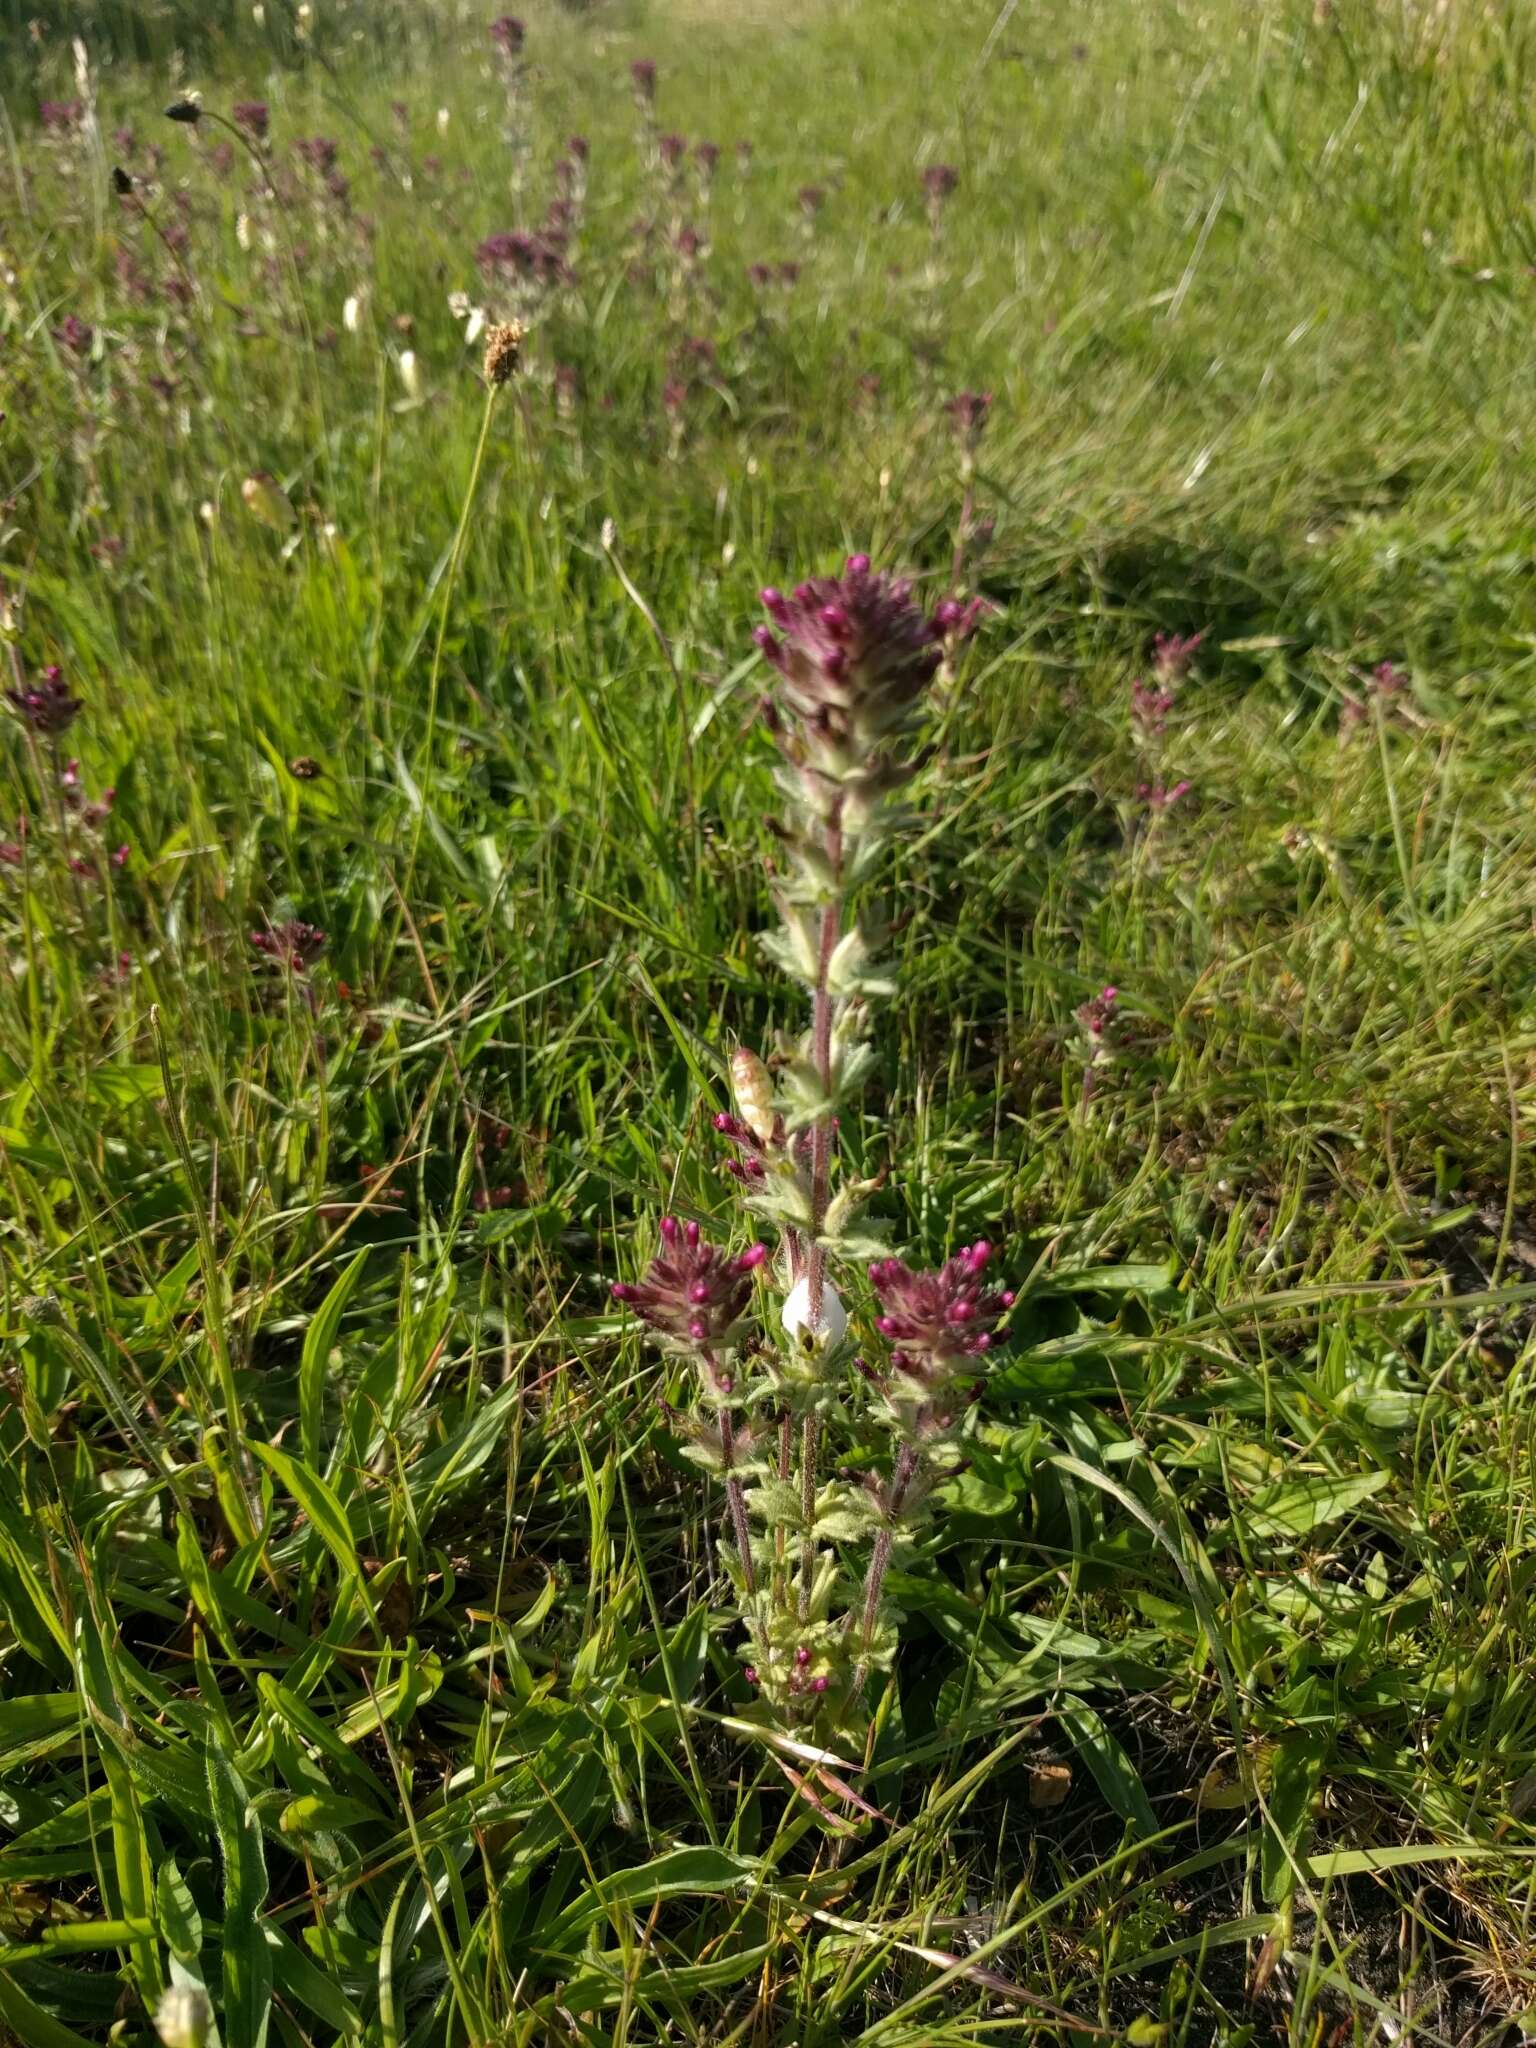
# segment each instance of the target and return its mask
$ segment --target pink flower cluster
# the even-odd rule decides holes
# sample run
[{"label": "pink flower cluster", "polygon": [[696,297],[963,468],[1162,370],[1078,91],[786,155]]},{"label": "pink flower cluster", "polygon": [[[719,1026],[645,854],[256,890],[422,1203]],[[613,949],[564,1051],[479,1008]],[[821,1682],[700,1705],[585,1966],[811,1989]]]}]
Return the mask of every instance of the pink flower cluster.
[{"label": "pink flower cluster", "polygon": [[948,599],[928,615],[914,602],[911,582],[873,571],[867,553],[848,557],[843,577],[803,581],[788,597],[773,587],[762,590],[761,600],[780,633],[759,626],[753,638],[780,676],[779,704],[799,726],[828,738],[876,742],[898,727],[926,690],[942,662],[945,641],[968,634],[985,608],[981,599],[965,605]]},{"label": "pink flower cluster", "polygon": [[706,1348],[727,1341],[750,1299],[752,1273],[767,1259],[767,1247],[759,1242],[733,1256],[703,1239],[698,1223],[681,1224],[668,1215],[660,1224],[663,1246],[640,1283],[615,1283],[611,1289],[613,1299],[633,1309],[649,1327],[677,1342]]},{"label": "pink flower cluster", "polygon": [[1096,1046],[1101,1043],[1116,1011],[1119,991],[1115,986],[1109,985],[1081,1005],[1074,1014],[1092,1043]]},{"label": "pink flower cluster", "polygon": [[876,1325],[882,1335],[901,1348],[893,1363],[924,1378],[953,1369],[958,1361],[984,1356],[994,1345],[996,1324],[1016,1300],[1012,1291],[990,1289],[982,1278],[994,1252],[990,1242],[979,1240],[934,1271],[915,1271],[896,1257],[871,1264],[869,1274],[883,1311]]},{"label": "pink flower cluster", "polygon": [[255,950],[288,973],[302,978],[323,953],[328,942],[326,932],[298,919],[291,920],[250,933],[250,943]]},{"label": "pink flower cluster", "polygon": [[47,736],[55,736],[67,730],[83,708],[83,700],[75,696],[57,664],[44,668],[40,678],[29,686],[24,683],[4,692],[6,700],[21,719],[37,733]]}]

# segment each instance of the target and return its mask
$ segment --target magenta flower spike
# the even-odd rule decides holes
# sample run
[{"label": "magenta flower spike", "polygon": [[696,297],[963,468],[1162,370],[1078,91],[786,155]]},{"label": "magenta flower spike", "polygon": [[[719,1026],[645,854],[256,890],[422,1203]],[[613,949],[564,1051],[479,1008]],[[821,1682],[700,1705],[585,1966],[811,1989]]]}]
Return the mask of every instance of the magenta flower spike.
[{"label": "magenta flower spike", "polygon": [[661,1223],[662,1246],[640,1283],[614,1283],[611,1297],[634,1310],[650,1328],[678,1343],[706,1349],[728,1342],[751,1296],[752,1275],[767,1257],[767,1246],[759,1242],[734,1256],[705,1241],[696,1222],[682,1224],[668,1216]]},{"label": "magenta flower spike", "polygon": [[40,678],[30,686],[24,684],[6,691],[5,698],[19,717],[38,734],[51,737],[61,734],[71,726],[84,706],[84,701],[74,695],[57,664],[44,669]]},{"label": "magenta flower spike", "polygon": [[850,555],[841,578],[816,578],[798,585],[790,596],[771,586],[760,597],[777,631],[761,626],[753,637],[781,678],[776,697],[782,711],[809,734],[869,747],[897,729],[922,697],[942,663],[944,640],[970,630],[981,608],[947,601],[930,616],[914,601],[911,582],[872,570],[867,554]]},{"label": "magenta flower spike", "polygon": [[281,924],[252,932],[249,937],[252,947],[270,961],[295,976],[304,976],[324,951],[328,942],[326,932],[298,919],[290,919]]},{"label": "magenta flower spike", "polygon": [[982,1277],[993,1253],[989,1243],[981,1239],[934,1271],[915,1271],[898,1259],[890,1258],[874,1263],[868,1271],[883,1311],[877,1325],[882,1335],[899,1347],[908,1363],[938,1371],[991,1350],[997,1323],[1015,1301],[1012,1291],[987,1288]]},{"label": "magenta flower spike", "polygon": [[1159,681],[1166,685],[1182,679],[1189,669],[1206,636],[1203,630],[1190,635],[1156,633],[1153,644],[1153,663]]}]

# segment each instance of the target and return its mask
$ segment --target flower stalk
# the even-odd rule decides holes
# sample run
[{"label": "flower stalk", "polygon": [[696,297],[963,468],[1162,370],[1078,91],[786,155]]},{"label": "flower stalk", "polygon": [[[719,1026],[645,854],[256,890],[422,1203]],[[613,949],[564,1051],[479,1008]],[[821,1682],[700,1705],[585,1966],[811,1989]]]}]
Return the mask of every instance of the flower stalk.
[{"label": "flower stalk", "polygon": [[[662,1221],[663,1246],[642,1282],[612,1289],[667,1347],[695,1359],[700,1399],[690,1416],[672,1416],[689,1456],[718,1476],[726,1497],[724,1564],[736,1591],[751,1661],[745,1673],[768,1715],[792,1726],[843,1729],[858,1720],[869,1672],[891,1666],[897,1640],[885,1593],[891,1563],[915,1531],[926,1496],[952,1466],[982,1360],[1012,1296],[984,1285],[991,1246],[979,1241],[934,1274],[911,1270],[855,1226],[877,1183],[848,1176],[837,1144],[841,1118],[858,1106],[876,1065],[867,1016],[895,982],[877,958],[878,934],[861,910],[863,891],[902,820],[894,802],[923,764],[915,727],[930,686],[984,607],[948,599],[925,613],[907,582],[873,570],[868,555],[853,555],[841,574],[761,593],[770,622],[754,636],[776,679],[764,722],[778,750],[783,812],[773,825],[783,856],[774,882],[780,923],[764,945],[807,998],[808,1029],[780,1046],[775,1073],[748,1047],[730,1057],[734,1110],[715,1117],[744,1206],[777,1237],[777,1257],[761,1241],[735,1257],[704,1242],[696,1225]],[[844,1294],[862,1261],[880,1313],[871,1320],[890,1353],[880,1365],[853,1359]],[[757,1272],[782,1295],[779,1335],[748,1329]],[[750,1418],[769,1413],[773,1433],[759,1449]],[[848,1457],[870,1473],[861,1484],[849,1477]],[[887,1464],[870,1430],[891,1440]]]}]

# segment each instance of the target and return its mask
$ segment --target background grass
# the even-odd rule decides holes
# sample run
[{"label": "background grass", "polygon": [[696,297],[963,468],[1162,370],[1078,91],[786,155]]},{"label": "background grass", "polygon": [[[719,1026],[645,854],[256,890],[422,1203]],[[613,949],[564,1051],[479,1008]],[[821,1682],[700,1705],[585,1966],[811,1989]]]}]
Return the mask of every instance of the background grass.
[{"label": "background grass", "polygon": [[[116,806],[101,841],[61,823],[49,753],[4,734],[1,891],[0,2024],[27,2045],[146,2041],[166,1982],[206,1984],[226,2043],[759,2042],[1506,2042],[1533,2007],[1530,1381],[1536,1248],[1527,1134],[1535,1083],[1531,330],[1534,25],[1517,10],[1147,0],[1127,5],[537,8],[517,120],[475,12],[0,9],[6,151],[0,193],[0,568],[25,669],[58,660],[87,705],[65,746]],[[902,986],[852,1157],[891,1169],[884,1228],[915,1255],[995,1234],[1025,1294],[967,1474],[899,1594],[910,1615],[866,1790],[887,1818],[839,1836],[732,1719],[747,1705],[713,1563],[713,1511],[655,1406],[668,1377],[606,1303],[667,1205],[730,1225],[709,1123],[728,1046],[797,1023],[758,957],[771,752],[753,732],[755,588],[826,568],[850,545],[947,586],[965,511],[945,400],[965,386],[995,394],[972,506],[993,531],[960,565],[996,607],[946,701],[920,828],[889,878]],[[575,281],[546,308],[469,487],[484,401],[449,293],[477,293],[477,242],[542,215],[566,135],[592,138]],[[627,80],[634,57],[658,61],[660,126],[722,143],[704,263],[681,278]],[[158,111],[188,84],[213,108],[267,98],[280,209],[243,157]],[[1154,630],[1207,633],[1153,760],[1128,715]],[[293,914],[330,935],[308,982],[265,967],[248,935]],[[1075,1007],[1107,982],[1121,1001],[1092,1089]],[[289,543],[245,511],[240,480],[265,469],[298,508]],[[961,172],[935,255],[919,179],[938,160]],[[67,139],[39,132],[36,101],[87,97],[100,118]],[[345,203],[293,157],[314,133],[339,141]],[[693,337],[710,341],[675,419],[662,401]],[[765,296],[745,274],[756,261],[801,267]],[[1189,779],[1166,811],[1137,792]]]}]

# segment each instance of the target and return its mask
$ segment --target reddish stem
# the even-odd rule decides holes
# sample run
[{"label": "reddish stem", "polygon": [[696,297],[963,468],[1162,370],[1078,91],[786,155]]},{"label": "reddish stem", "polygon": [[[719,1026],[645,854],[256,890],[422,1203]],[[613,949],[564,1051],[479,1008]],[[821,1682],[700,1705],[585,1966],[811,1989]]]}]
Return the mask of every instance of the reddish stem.
[{"label": "reddish stem", "polygon": [[815,1548],[811,1525],[815,1513],[818,1436],[817,1420],[813,1413],[806,1413],[802,1422],[801,1504],[804,1527],[802,1538],[802,1582],[799,1598],[799,1611],[802,1621],[808,1617],[811,1589],[815,1558]]},{"label": "reddish stem", "polygon": [[741,1485],[732,1470],[735,1452],[733,1425],[728,1412],[722,1409],[720,1418],[722,1453],[726,1469],[725,1486],[728,1507],[745,1586],[748,1594],[755,1593],[755,1577],[750,1546],[748,1522]]},{"label": "reddish stem", "polygon": [[[735,1450],[734,1430],[729,1410],[722,1406],[719,1411],[722,1457],[725,1473],[725,1488],[733,1535],[739,1555],[745,1588],[749,1594],[755,1592],[755,1577],[750,1547],[748,1521],[740,1481],[734,1476]],[[707,1383],[713,1386],[718,1382],[719,1374],[713,1357],[707,1349],[701,1349],[700,1357],[704,1366]]]},{"label": "reddish stem", "polygon": [[[917,1468],[917,1452],[909,1445],[903,1444],[896,1461],[887,1504],[887,1526],[881,1528],[876,1536],[867,1577],[862,1622],[862,1653],[866,1656],[876,1628],[884,1580],[893,1548],[893,1532],[889,1525],[900,1515],[907,1490]],[[862,1689],[867,1666],[861,1662],[855,1681],[854,1693]]]},{"label": "reddish stem", "polygon": [[[833,877],[834,893],[823,909],[818,954],[818,975],[813,997],[813,1060],[824,1094],[831,1095],[831,1051],[834,1005],[828,984],[831,959],[841,935],[843,904],[841,889],[842,839],[839,804],[826,827],[826,855]],[[820,1326],[825,1279],[825,1252],[820,1240],[829,1200],[832,1130],[830,1115],[817,1122],[812,1135],[812,1219],[807,1273],[809,1318],[813,1330]]]}]

